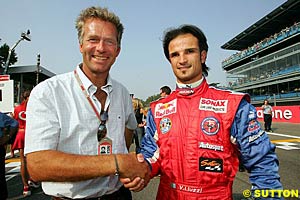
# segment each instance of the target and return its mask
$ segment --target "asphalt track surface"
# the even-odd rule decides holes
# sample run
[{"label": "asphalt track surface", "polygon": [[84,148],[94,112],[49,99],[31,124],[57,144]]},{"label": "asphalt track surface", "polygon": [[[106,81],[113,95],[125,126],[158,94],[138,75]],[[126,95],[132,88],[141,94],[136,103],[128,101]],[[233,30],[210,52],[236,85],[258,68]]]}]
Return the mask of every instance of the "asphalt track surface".
[{"label": "asphalt track surface", "polygon": [[[276,152],[279,159],[280,167],[279,171],[284,189],[289,190],[297,190],[299,194],[299,198],[285,198],[288,199],[300,199],[300,128],[300,124],[280,123],[273,123],[273,133],[268,133],[270,139],[276,146]],[[35,189],[32,191],[32,195],[24,198],[22,195],[22,187],[23,187],[20,174],[20,163],[19,158],[10,158],[6,160],[6,178],[8,186],[9,200],[25,199],[38,200],[50,200],[51,198],[43,193],[42,188]],[[247,199],[243,194],[244,191],[251,188],[248,178],[248,172],[238,172],[233,185],[233,196],[234,200],[245,200]],[[156,193],[159,182],[159,177],[155,177],[150,182],[146,188],[142,192],[133,193],[133,200],[152,200],[156,199]]]}]

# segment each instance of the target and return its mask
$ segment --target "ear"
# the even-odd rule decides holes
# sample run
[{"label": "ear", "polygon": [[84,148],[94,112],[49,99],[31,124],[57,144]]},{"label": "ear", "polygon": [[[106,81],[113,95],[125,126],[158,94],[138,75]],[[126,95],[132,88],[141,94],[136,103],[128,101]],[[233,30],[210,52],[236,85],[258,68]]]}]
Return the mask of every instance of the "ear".
[{"label": "ear", "polygon": [[80,42],[79,45],[79,49],[81,53],[83,52],[82,47],[83,46]]},{"label": "ear", "polygon": [[116,54],[116,56],[117,58],[121,50],[121,47],[117,47]]},{"label": "ear", "polygon": [[207,55],[207,51],[203,50],[202,49],[200,57],[201,61],[201,63],[205,63],[206,61]]}]

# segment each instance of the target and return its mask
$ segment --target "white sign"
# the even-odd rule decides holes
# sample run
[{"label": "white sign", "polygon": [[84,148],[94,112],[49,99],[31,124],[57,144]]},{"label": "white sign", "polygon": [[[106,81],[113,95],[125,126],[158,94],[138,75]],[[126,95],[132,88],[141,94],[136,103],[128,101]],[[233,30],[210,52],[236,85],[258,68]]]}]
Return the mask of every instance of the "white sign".
[{"label": "white sign", "polygon": [[9,112],[13,112],[14,108],[14,84],[13,80],[8,80],[6,81],[0,81],[0,111],[3,113]]}]

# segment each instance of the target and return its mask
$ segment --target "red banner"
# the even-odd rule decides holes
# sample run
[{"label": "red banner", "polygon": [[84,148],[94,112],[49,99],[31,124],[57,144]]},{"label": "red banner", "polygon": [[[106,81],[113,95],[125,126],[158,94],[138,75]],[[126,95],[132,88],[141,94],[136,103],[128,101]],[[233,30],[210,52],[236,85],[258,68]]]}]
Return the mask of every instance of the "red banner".
[{"label": "red banner", "polygon": [[[272,121],[275,122],[281,122],[296,123],[300,123],[300,106],[273,106],[272,109],[273,109],[272,116]],[[256,107],[257,112],[259,120],[263,120],[263,112],[261,108],[262,107]]]},{"label": "red banner", "polygon": [[0,81],[6,81],[10,80],[10,75],[0,75]]}]

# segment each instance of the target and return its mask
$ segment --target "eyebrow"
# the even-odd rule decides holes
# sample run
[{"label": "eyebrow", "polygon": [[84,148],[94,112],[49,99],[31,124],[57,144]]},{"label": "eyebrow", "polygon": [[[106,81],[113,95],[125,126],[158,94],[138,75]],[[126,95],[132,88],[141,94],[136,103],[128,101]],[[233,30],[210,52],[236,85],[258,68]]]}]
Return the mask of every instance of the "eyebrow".
[{"label": "eyebrow", "polygon": [[[184,52],[189,51],[191,50],[200,52],[200,49],[197,47],[190,47],[192,48],[188,48],[183,50]],[[173,51],[175,52],[170,52],[169,55],[172,56],[173,56],[179,53],[178,51]]]}]

